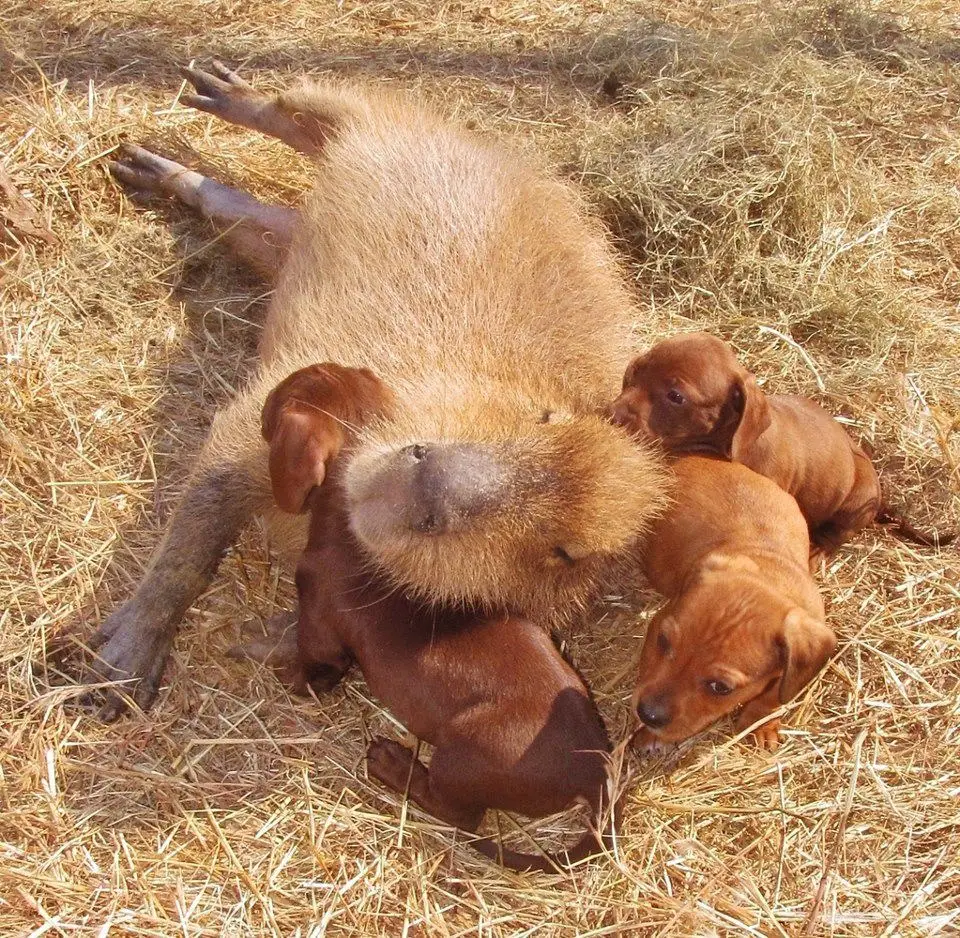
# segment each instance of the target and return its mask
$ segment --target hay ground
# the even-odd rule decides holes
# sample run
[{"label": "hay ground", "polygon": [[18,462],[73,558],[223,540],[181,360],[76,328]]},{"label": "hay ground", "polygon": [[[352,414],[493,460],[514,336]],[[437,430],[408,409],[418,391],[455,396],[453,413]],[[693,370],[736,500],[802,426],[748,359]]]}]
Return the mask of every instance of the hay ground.
[{"label": "hay ground", "polygon": [[[136,583],[215,408],[244,380],[264,303],[263,288],[218,250],[208,229],[175,207],[136,207],[106,178],[102,158],[123,138],[153,142],[265,197],[293,202],[309,178],[305,165],[277,145],[176,106],[176,63],[217,55],[269,88],[303,72],[354,74],[404,87],[480,128],[542,153],[587,192],[620,239],[649,316],[637,327],[638,348],[670,331],[705,325],[730,338],[770,388],[814,394],[873,449],[889,491],[921,521],[957,524],[960,467],[960,17],[939,0],[905,0],[900,7],[711,2],[407,2],[0,0],[0,209],[3,219],[0,313],[6,370],[0,407],[2,736],[0,764],[0,935],[917,935],[956,934],[960,925],[960,553],[917,549],[876,530],[863,534],[822,571],[823,589],[841,644],[835,659],[790,712],[785,745],[773,756],[731,740],[726,726],[702,736],[666,762],[637,763],[618,855],[561,880],[509,874],[482,862],[451,833],[365,780],[362,757],[365,736],[393,726],[356,676],[322,702],[289,698],[268,673],[222,658],[243,620],[284,609],[293,591],[259,530],[248,531],[184,626],[155,710],[106,728],[65,703],[76,691],[40,667],[52,635],[79,616],[92,628]],[[615,735],[626,725],[631,669],[652,601],[642,594],[606,603],[569,639]]]}]

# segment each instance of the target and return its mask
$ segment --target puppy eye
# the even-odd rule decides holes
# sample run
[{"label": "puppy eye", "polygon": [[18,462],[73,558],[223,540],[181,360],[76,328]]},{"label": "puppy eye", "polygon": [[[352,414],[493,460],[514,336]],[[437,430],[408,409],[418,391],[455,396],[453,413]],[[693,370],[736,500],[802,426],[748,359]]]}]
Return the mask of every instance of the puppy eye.
[{"label": "puppy eye", "polygon": [[705,683],[709,692],[717,696],[725,696],[729,694],[733,691],[733,688],[721,681],[717,680],[712,680]]},{"label": "puppy eye", "polygon": [[662,632],[657,635],[657,645],[660,652],[666,654],[670,649],[670,641]]},{"label": "puppy eye", "polygon": [[673,405],[682,405],[686,403],[686,399],[680,392],[675,389],[671,389],[667,391],[666,397]]}]

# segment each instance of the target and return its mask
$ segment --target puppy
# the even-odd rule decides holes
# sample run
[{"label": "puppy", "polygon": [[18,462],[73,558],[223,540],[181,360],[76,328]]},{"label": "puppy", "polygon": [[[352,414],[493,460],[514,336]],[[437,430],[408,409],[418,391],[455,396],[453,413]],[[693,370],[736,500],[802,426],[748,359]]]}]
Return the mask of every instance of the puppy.
[{"label": "puppy", "polygon": [[[328,364],[303,369],[286,379],[269,395],[263,411],[262,429],[269,446],[269,464],[274,495],[285,511],[311,510],[308,545],[295,571],[300,607],[295,649],[270,657],[274,666],[281,660],[297,686],[322,691],[333,687],[353,663],[358,663],[371,690],[414,735],[436,747],[428,770],[409,749],[385,738],[374,739],[367,751],[368,772],[387,786],[408,796],[436,818],[469,831],[476,831],[488,807],[539,817],[559,811],[576,802],[589,804],[598,825],[608,805],[607,757],[610,747],[602,721],[585,684],[555,649],[547,633],[528,620],[501,611],[437,606],[414,600],[364,557],[351,526],[338,455],[350,445],[351,429],[389,414],[391,394],[369,371]],[[515,869],[555,870],[601,850],[611,828],[599,835],[591,828],[576,845],[556,856],[517,853],[485,838],[472,842],[483,854]],[[420,467],[429,475],[427,460]]]},{"label": "puppy", "polygon": [[879,478],[868,456],[830,415],[811,400],[787,395],[765,396],[725,342],[709,334],[698,332],[676,336],[663,341],[630,363],[623,378],[623,391],[612,406],[613,421],[643,438],[657,438],[670,453],[711,453],[741,463],[771,479],[795,498],[808,524],[815,551],[829,554],[873,521],[892,522],[901,534],[925,545],[949,543],[955,535],[925,535],[882,504]]},{"label": "puppy", "polygon": [[[808,569],[809,540],[806,525],[794,499],[769,480],[742,465],[696,455],[676,459],[674,504],[656,525],[644,549],[644,567],[651,584],[669,600],[648,627],[633,704],[642,727],[634,743],[648,751],[690,737],[728,713],[740,709],[735,725],[738,732],[760,721],[796,695],[816,675],[837,646],[834,634],[824,621],[824,606]],[[752,731],[761,748],[776,749],[780,719],[771,718]]]}]

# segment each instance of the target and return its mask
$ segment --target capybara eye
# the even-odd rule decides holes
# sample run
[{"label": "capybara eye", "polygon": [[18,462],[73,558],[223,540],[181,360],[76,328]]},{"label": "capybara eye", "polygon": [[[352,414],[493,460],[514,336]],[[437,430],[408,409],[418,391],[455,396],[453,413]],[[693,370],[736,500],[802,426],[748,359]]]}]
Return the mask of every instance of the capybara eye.
[{"label": "capybara eye", "polygon": [[544,409],[540,415],[538,422],[541,424],[548,424],[553,416],[553,412],[548,409]]},{"label": "capybara eye", "polygon": [[686,399],[680,392],[675,389],[669,389],[666,395],[667,399],[674,405],[682,405],[686,403]]},{"label": "capybara eye", "polygon": [[732,692],[733,688],[722,681],[716,680],[712,680],[705,683],[710,693],[719,696],[726,696]]},{"label": "capybara eye", "polygon": [[553,556],[569,566],[573,566],[575,562],[574,558],[563,548],[558,546],[553,549]]},{"label": "capybara eye", "polygon": [[660,651],[665,654],[670,650],[670,641],[661,631],[657,637],[657,646]]}]

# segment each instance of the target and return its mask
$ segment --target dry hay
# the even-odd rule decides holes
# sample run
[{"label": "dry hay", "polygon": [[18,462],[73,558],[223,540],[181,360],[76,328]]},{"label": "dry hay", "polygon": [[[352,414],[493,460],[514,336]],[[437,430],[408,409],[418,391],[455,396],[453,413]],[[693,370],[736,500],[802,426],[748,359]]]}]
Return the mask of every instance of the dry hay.
[{"label": "dry hay", "polygon": [[[290,603],[292,586],[258,531],[249,531],[185,626],[168,672],[169,688],[151,713],[106,728],[62,704],[74,692],[39,667],[52,634],[79,614],[92,626],[134,586],[213,410],[243,380],[263,306],[262,288],[222,255],[203,226],[167,205],[136,209],[105,177],[101,158],[122,138],[151,140],[267,197],[293,201],[308,177],[304,164],[276,145],[174,106],[175,63],[216,53],[269,86],[305,71],[362,74],[410,88],[462,119],[543,152],[590,193],[619,236],[661,332],[706,324],[732,340],[769,387],[817,395],[873,447],[889,491],[922,520],[958,523],[960,383],[960,21],[935,0],[898,10],[696,1],[643,6],[623,2],[269,3],[6,0],[0,9],[0,207],[4,230],[0,309],[7,374],[0,411],[3,711],[0,793],[0,934],[391,934],[935,935],[960,928],[959,566],[957,550],[917,550],[879,531],[864,534],[821,573],[831,620],[842,638],[837,657],[791,711],[786,743],[774,757],[711,731],[666,763],[637,764],[617,859],[602,860],[560,881],[505,873],[480,861],[449,832],[367,781],[361,763],[365,735],[394,727],[355,677],[323,701],[290,699],[267,673],[222,659],[244,618],[268,615]],[[652,602],[641,593],[630,603],[610,601],[570,640],[615,734],[625,726],[630,671]]]}]

